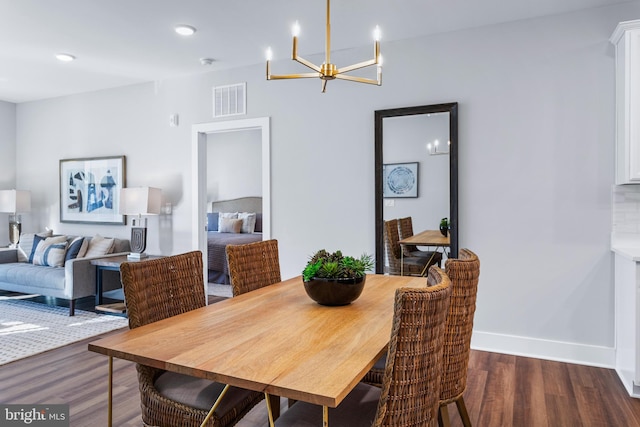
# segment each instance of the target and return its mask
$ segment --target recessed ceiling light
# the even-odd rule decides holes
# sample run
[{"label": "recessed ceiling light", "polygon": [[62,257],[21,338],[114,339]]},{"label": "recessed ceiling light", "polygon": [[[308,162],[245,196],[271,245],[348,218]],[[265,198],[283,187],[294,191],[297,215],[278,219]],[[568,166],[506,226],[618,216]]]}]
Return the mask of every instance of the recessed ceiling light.
[{"label": "recessed ceiling light", "polygon": [[183,24],[179,24],[181,25],[176,25],[175,28],[176,33],[177,33],[184,36],[188,36],[192,35],[196,32],[196,28],[192,26],[187,25]]},{"label": "recessed ceiling light", "polygon": [[57,55],[56,53],[56,58],[61,61],[65,62],[69,62],[75,60],[76,58],[75,56],[67,53],[58,53]]}]

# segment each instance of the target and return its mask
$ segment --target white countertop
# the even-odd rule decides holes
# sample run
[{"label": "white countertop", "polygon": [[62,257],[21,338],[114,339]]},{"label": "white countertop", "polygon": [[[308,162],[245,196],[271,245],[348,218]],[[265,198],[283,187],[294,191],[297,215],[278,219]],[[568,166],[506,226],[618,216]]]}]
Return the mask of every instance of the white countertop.
[{"label": "white countertop", "polygon": [[633,261],[640,261],[640,234],[632,233],[612,233],[611,240],[611,250],[615,253]]}]

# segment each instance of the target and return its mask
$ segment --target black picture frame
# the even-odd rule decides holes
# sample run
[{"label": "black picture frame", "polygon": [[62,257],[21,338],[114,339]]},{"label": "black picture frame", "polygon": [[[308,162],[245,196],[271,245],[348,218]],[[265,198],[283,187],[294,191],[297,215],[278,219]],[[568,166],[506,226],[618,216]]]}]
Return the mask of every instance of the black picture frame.
[{"label": "black picture frame", "polygon": [[417,198],[419,195],[418,191],[419,185],[419,162],[408,162],[406,163],[392,163],[383,165],[383,198]]}]

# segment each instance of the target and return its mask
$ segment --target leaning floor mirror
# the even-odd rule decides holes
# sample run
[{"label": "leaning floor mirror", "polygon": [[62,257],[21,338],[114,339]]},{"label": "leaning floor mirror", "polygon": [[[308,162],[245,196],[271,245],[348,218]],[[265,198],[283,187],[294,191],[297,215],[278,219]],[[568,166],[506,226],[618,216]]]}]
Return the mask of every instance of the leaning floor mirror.
[{"label": "leaning floor mirror", "polygon": [[384,273],[386,264],[384,234],[384,222],[396,218],[411,217],[414,233],[440,229],[443,218],[447,218],[450,246],[445,249],[449,257],[457,258],[459,229],[458,218],[458,103],[439,104],[380,110],[375,111],[375,225],[376,247],[376,273]]}]

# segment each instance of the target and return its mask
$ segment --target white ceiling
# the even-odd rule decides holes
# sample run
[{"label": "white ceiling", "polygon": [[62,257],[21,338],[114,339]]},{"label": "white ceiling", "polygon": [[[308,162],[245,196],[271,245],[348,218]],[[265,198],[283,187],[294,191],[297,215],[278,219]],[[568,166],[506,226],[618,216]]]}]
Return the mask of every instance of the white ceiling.
[{"label": "white ceiling", "polygon": [[[0,0],[0,100],[17,103],[97,90],[240,66],[263,63],[265,49],[271,45],[276,59],[289,57],[291,48],[290,27],[297,19],[302,27],[299,42],[299,54],[306,55],[323,52],[326,3],[322,0]],[[371,44],[374,25],[380,25],[384,41],[404,39],[427,34],[445,32],[628,2],[629,0],[334,0],[331,5],[331,25],[332,51]],[[199,29],[194,36],[187,38],[174,34],[173,26],[184,22]],[[53,55],[65,51],[76,56],[78,60],[61,64]],[[210,67],[199,64],[202,57],[216,59]]]}]

